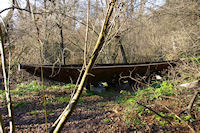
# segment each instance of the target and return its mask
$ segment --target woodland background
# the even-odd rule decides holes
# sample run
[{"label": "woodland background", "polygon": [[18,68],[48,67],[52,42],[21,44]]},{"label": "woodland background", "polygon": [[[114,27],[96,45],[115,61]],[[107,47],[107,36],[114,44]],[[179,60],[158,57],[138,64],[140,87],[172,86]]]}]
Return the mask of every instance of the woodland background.
[{"label": "woodland background", "polygon": [[[0,131],[3,131],[5,122],[5,131],[9,128],[11,132],[17,131],[32,132],[45,131],[55,127],[54,122],[59,129],[64,131],[95,132],[121,132],[139,131],[144,132],[169,131],[189,131],[194,132],[199,131],[200,119],[199,81],[200,77],[200,0],[165,0],[161,1],[153,0],[11,0],[11,7],[5,9],[0,12],[9,11],[6,17],[1,17],[1,48],[2,66],[4,81],[4,89],[0,90]],[[96,61],[97,64],[126,63],[148,62],[174,60],[179,60],[175,67],[163,72],[160,79],[152,79],[159,75],[152,74],[142,77],[138,74],[129,77],[135,81],[135,85],[126,87],[118,85],[109,88],[103,93],[99,93],[83,90],[88,72],[90,71],[96,58],[91,58],[93,63],[88,63],[90,57],[99,52],[93,52],[96,42],[103,46],[100,54]],[[76,86],[72,84],[63,84],[50,81],[37,78],[23,71],[17,71],[17,64],[43,64],[47,65],[82,64],[89,64],[85,69],[81,84]],[[114,10],[108,20],[104,30],[100,33],[106,17],[107,8],[112,9],[115,2]],[[192,87],[181,88],[182,83],[189,83],[195,83]],[[63,122],[57,117],[63,112],[65,114],[60,116],[64,118],[67,116],[67,123]],[[68,111],[62,111],[63,107],[69,102]],[[101,37],[103,41],[96,40]],[[77,92],[73,96],[71,92]],[[60,120],[56,124],[56,118]],[[7,104],[8,110],[4,109]],[[5,57],[3,50],[5,46]],[[72,112],[76,112],[69,117]],[[83,91],[82,98],[80,96]],[[11,95],[14,100],[11,100]]]},{"label": "woodland background", "polygon": [[[10,11],[7,17],[4,19],[7,25],[8,32],[12,46],[12,63],[40,64],[40,55],[43,60],[43,64],[79,64],[83,63],[83,58],[85,47],[87,20],[87,12],[88,4],[89,2],[88,23],[87,48],[86,53],[88,59],[93,51],[94,46],[101,28],[102,23],[104,19],[109,0],[91,0],[87,1],[79,0],[56,0],[40,0],[28,1],[15,0],[17,8],[25,7],[25,9],[30,11],[30,7],[35,14],[34,21],[31,13],[21,10]],[[110,25],[112,29],[106,39],[104,47],[97,61],[98,64],[121,63],[123,62],[121,51],[122,45],[128,62],[128,63],[154,61],[175,60],[196,54],[200,55],[199,34],[200,25],[199,18],[199,0],[168,0],[162,5],[156,5],[156,0],[119,0],[113,16],[113,20]],[[37,42],[39,38],[42,43]]]}]

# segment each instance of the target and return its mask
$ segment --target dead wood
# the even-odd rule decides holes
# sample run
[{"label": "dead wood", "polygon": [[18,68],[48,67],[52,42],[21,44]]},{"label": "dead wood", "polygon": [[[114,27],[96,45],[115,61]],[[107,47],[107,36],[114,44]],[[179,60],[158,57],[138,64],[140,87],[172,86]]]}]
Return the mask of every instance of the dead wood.
[{"label": "dead wood", "polygon": [[200,80],[196,80],[198,81],[189,82],[191,83],[185,83],[178,86],[183,87],[190,89],[194,89],[200,87]]},{"label": "dead wood", "polygon": [[150,107],[149,107],[144,104],[140,102],[137,102],[138,105],[142,106],[147,109],[154,113],[165,120],[169,123],[172,124],[167,118],[161,115]]},{"label": "dead wood", "polygon": [[192,133],[196,133],[196,131],[186,122],[182,119],[175,113],[166,106],[162,104],[157,104],[165,108],[166,110],[175,115],[175,117],[181,121],[183,121],[186,126],[187,124],[187,126],[191,131]]},{"label": "dead wood", "polygon": [[120,73],[119,77],[120,75],[119,82],[123,79],[130,79],[138,83],[148,87],[152,87],[151,86],[145,83],[144,83],[137,79],[132,76],[132,74],[134,70],[133,70],[128,73],[130,74],[126,76],[122,76],[123,73]]},{"label": "dead wood", "polygon": [[195,92],[190,102],[186,108],[182,111],[178,114],[181,114],[185,112],[189,115],[191,115],[191,111],[194,104],[196,100],[196,99],[200,93],[200,87],[197,91],[196,89]]}]

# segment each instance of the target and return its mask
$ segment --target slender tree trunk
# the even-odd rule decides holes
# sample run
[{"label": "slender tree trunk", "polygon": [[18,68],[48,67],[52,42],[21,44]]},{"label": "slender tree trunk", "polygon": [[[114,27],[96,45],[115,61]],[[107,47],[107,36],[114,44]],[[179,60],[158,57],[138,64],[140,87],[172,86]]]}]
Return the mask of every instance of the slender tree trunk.
[{"label": "slender tree trunk", "polygon": [[136,4],[137,0],[131,0],[130,7],[131,12],[130,10],[131,14],[132,16],[133,14],[135,9],[134,6],[135,4],[136,6],[135,2]]},{"label": "slender tree trunk", "polygon": [[10,129],[10,133],[14,133],[15,131],[14,117],[14,113],[13,111],[11,98],[9,86],[7,79],[6,66],[5,52],[4,47],[4,36],[2,32],[1,25],[0,26],[0,33],[1,41],[0,46],[1,54],[2,68],[4,80],[4,85],[6,93],[6,98],[8,111],[9,121]]},{"label": "slender tree trunk", "polygon": [[4,124],[3,123],[2,114],[0,112],[0,133],[5,133]]},{"label": "slender tree trunk", "polygon": [[[64,47],[64,43],[63,32],[63,23],[62,16],[60,19],[57,15],[58,18],[57,18],[59,21],[57,24],[58,27],[60,32],[60,47],[61,61],[62,66],[63,65],[67,64],[65,62]],[[62,5],[62,0],[60,0],[58,3],[59,10],[62,11],[62,8],[64,8],[64,2]]]},{"label": "slender tree trunk", "polygon": [[[118,41],[121,53],[123,59],[123,63],[126,64],[127,63],[127,59],[125,53],[121,40],[121,35],[120,37],[119,32],[116,37],[117,41]],[[120,19],[119,17],[116,21],[116,30],[118,31],[120,28]],[[116,5],[117,3],[116,8],[118,5],[118,0],[116,2]],[[118,10],[122,10],[120,9],[115,9]]]},{"label": "slender tree trunk", "polygon": [[[1,24],[0,25],[0,39],[1,37],[0,46],[1,54],[2,68],[4,80],[4,86],[6,93],[6,97],[8,113],[9,119],[10,133],[14,133],[15,131],[14,114],[14,112],[12,106],[12,102],[10,92],[9,83],[9,72],[8,74],[8,76],[7,78],[6,65],[5,53],[4,46],[4,39],[5,39],[2,31]],[[3,20],[4,27],[6,28],[6,25],[8,22],[12,17],[14,13],[14,9],[12,10],[10,10],[8,14]],[[2,119],[1,114],[0,115],[0,121],[1,125],[0,130],[1,132],[5,132]],[[11,71],[10,70],[10,64],[11,56],[10,49],[10,45],[9,46],[9,71],[7,72]],[[16,0],[12,0],[12,6],[17,6],[18,8],[18,4]],[[8,37],[7,30],[8,29],[5,29],[7,37]],[[9,42],[9,37],[8,40]],[[10,44],[10,42],[8,43]]]},{"label": "slender tree trunk", "polygon": [[120,46],[120,50],[122,55],[124,65],[125,64],[129,63],[127,61],[127,60],[126,56],[125,51],[122,44],[121,45],[121,41],[119,41],[120,45],[118,46]]},{"label": "slender tree trunk", "polygon": [[78,9],[79,6],[76,0],[72,0],[74,5],[74,8],[73,14],[74,18],[73,25],[73,30],[77,29],[76,28],[76,19],[75,21],[76,17],[77,10],[74,9],[77,9]]},{"label": "slender tree trunk", "polygon": [[60,33],[60,47],[61,55],[62,65],[65,65],[66,64],[65,60],[64,49],[64,44],[63,33],[63,29],[62,24],[60,27],[59,25]]},{"label": "slender tree trunk", "polygon": [[89,25],[89,21],[90,7],[90,0],[88,0],[88,4],[87,15],[87,24],[86,29],[85,42],[84,55],[84,64],[86,67],[87,63],[87,55],[88,43],[88,39]]},{"label": "slender tree trunk", "polygon": [[[42,51],[43,64],[44,63],[48,62],[47,61],[46,57],[47,58],[46,54],[47,56],[47,51],[46,53],[47,49],[46,51],[47,48],[45,48],[49,45],[48,42],[49,44],[47,32],[49,32],[47,30],[49,29],[47,28],[48,26],[47,15],[45,12],[44,17],[44,23],[45,27],[44,32],[44,46],[43,44],[41,49]],[[47,0],[44,0],[44,10],[47,11]],[[33,10],[30,6],[30,11]],[[35,5],[36,7],[36,4]]]},{"label": "slender tree trunk", "polygon": [[76,106],[76,104],[77,104],[84,87],[85,87],[88,74],[91,70],[103,46],[105,39],[106,36],[108,32],[109,28],[109,23],[113,10],[116,0],[112,0],[108,9],[107,15],[106,16],[105,21],[98,39],[95,46],[94,51],[91,57],[84,73],[81,79],[80,85],[79,86],[75,94],[70,101],[68,105],[60,116],[52,126],[52,127],[49,132],[51,132],[55,133],[60,132],[64,124],[68,119],[72,113]]},{"label": "slender tree trunk", "polygon": [[95,4],[95,8],[96,18],[98,16],[99,12],[98,13],[99,6],[99,2],[100,1],[96,0]]},{"label": "slender tree trunk", "polygon": [[44,108],[45,122],[45,127],[47,132],[48,127],[47,129],[47,117],[46,102],[46,96],[44,84],[44,80],[43,67],[43,63],[44,61],[42,57],[42,51],[44,50],[40,50],[44,47],[44,43],[41,41],[40,36],[40,31],[36,21],[35,16],[33,12],[33,8],[30,4],[31,15],[36,29],[37,36],[37,40],[39,45],[40,55],[40,59],[41,73],[41,77],[43,92]]},{"label": "slender tree trunk", "polygon": [[106,4],[106,8],[110,7],[109,6],[109,1],[107,0],[105,0]]},{"label": "slender tree trunk", "polygon": [[145,5],[146,4],[146,0],[141,0],[139,12],[139,17],[143,16]]},{"label": "slender tree trunk", "polygon": [[[133,13],[134,12],[134,8],[133,3],[134,0],[131,0],[130,7],[131,13]],[[131,14],[131,15],[132,15],[133,14]]]}]

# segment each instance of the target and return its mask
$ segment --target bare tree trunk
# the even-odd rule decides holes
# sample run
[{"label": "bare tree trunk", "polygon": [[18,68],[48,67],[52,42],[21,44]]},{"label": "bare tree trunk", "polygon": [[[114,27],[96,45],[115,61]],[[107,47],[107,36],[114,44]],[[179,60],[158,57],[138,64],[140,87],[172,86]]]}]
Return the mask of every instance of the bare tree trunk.
[{"label": "bare tree trunk", "polygon": [[40,58],[41,72],[41,79],[42,83],[43,95],[44,105],[43,103],[44,107],[45,122],[45,126],[46,132],[48,128],[47,127],[47,117],[46,102],[46,96],[44,84],[44,78],[43,69],[42,65],[44,61],[42,57],[42,51],[44,50],[40,50],[44,47],[44,43],[41,41],[40,36],[40,30],[37,24],[37,22],[35,18],[35,16],[33,12],[33,8],[31,4],[30,7],[30,9],[32,18],[35,26],[37,35],[37,39],[39,46],[40,54]]},{"label": "bare tree trunk", "polygon": [[143,15],[146,2],[146,0],[141,0],[139,12],[139,17],[141,17]]},{"label": "bare tree trunk", "polygon": [[[46,58],[47,53],[47,49],[46,51],[47,48],[46,48],[48,45],[49,41],[48,40],[47,29],[48,23],[47,19],[47,15],[45,12],[44,16],[44,20],[45,18],[44,23],[45,27],[44,32],[44,37],[45,35],[44,40],[45,38],[44,42],[44,46],[43,44],[41,49],[42,51],[43,64],[44,63],[48,62],[47,61],[47,58],[46,60],[47,57]],[[46,13],[47,10],[47,0],[44,0],[44,9]],[[30,12],[32,10],[33,12],[33,10],[30,5]],[[36,7],[36,2],[35,5]]]},{"label": "bare tree trunk", "polygon": [[107,0],[105,0],[106,4],[106,8],[108,8],[109,4],[109,1]]},{"label": "bare tree trunk", "polygon": [[122,44],[121,45],[121,41],[119,41],[120,45],[118,46],[120,46],[120,50],[122,55],[124,65],[125,64],[129,63],[127,61],[127,60],[125,52]]},{"label": "bare tree trunk", "polygon": [[99,12],[98,13],[99,9],[99,2],[100,1],[96,0],[95,5],[95,10],[96,18],[98,16]]},{"label": "bare tree trunk", "polygon": [[[76,17],[77,10],[74,10],[79,8],[77,7],[76,8],[76,4],[77,6],[80,6],[78,5],[77,4],[78,4],[76,0],[73,0],[74,8],[73,15],[76,20]],[[73,30],[77,29],[76,28],[76,21],[75,19],[73,22]]]},{"label": "bare tree trunk", "polygon": [[0,33],[1,41],[0,46],[1,54],[2,68],[4,80],[4,85],[6,93],[6,98],[8,111],[9,121],[10,129],[10,133],[14,133],[15,131],[14,117],[14,113],[13,111],[11,98],[9,86],[7,79],[6,66],[5,52],[4,47],[4,36],[2,32],[1,25],[0,26]]},{"label": "bare tree trunk", "polygon": [[84,64],[86,67],[87,63],[87,55],[88,43],[88,39],[89,25],[89,20],[90,6],[90,0],[88,0],[88,4],[87,15],[87,24],[86,29],[85,42],[84,55]]},{"label": "bare tree trunk", "polygon": [[64,124],[68,119],[72,113],[76,106],[76,104],[77,104],[83,89],[85,87],[87,78],[89,73],[97,58],[103,46],[105,39],[106,36],[108,32],[109,28],[109,23],[114,7],[116,0],[112,0],[108,9],[106,18],[100,34],[98,40],[97,40],[95,48],[93,53],[91,57],[84,73],[81,79],[80,85],[79,86],[75,94],[70,101],[68,105],[60,116],[52,126],[52,127],[49,132],[52,133],[52,132],[55,133],[60,132]]},{"label": "bare tree trunk", "polygon": [[3,123],[2,114],[0,112],[0,133],[5,133],[4,124]]},{"label": "bare tree trunk", "polygon": [[[119,33],[118,33],[116,37],[117,41],[118,41],[121,53],[123,59],[123,63],[126,64],[127,63],[127,59],[125,53],[121,40],[121,36],[119,34]],[[118,31],[120,28],[120,18],[119,18],[115,21],[117,21],[116,24],[116,29],[118,32],[120,31]],[[116,2],[116,6],[118,6],[118,0]],[[118,9],[116,10],[120,10],[122,9]]]},{"label": "bare tree trunk", "polygon": [[66,64],[65,59],[64,50],[64,46],[63,33],[63,29],[62,24],[60,27],[59,25],[60,33],[60,47],[61,57],[62,65],[65,65]]},{"label": "bare tree trunk", "polygon": [[[60,21],[56,23],[58,24],[57,25],[59,29],[60,33],[60,51],[61,61],[62,66],[63,65],[67,64],[65,62],[64,47],[64,43],[63,32],[63,23],[62,16],[60,19],[57,15],[58,18],[56,18]],[[58,3],[59,10],[62,11],[62,8],[65,6],[63,4],[65,3],[62,3],[62,0],[59,0]]]},{"label": "bare tree trunk", "polygon": [[[0,25],[0,35],[1,39],[0,46],[1,54],[2,68],[4,80],[4,86],[6,93],[6,97],[8,113],[9,119],[10,133],[14,133],[15,131],[15,130],[14,113],[12,105],[11,94],[10,96],[9,79],[10,66],[11,54],[10,49],[10,45],[9,46],[9,67],[8,76],[7,78],[6,65],[5,53],[4,46],[4,39],[5,39],[2,31],[1,24]],[[14,12],[14,8],[13,10],[10,10],[7,16],[2,20],[4,25],[7,37],[8,37],[8,33],[7,34],[6,23],[7,25],[9,21],[12,17]],[[0,130],[1,132],[5,132],[4,128],[1,113],[0,115],[0,124],[1,122]],[[16,0],[12,0],[12,6],[18,5],[17,4]],[[9,40],[9,37],[8,40],[9,44],[10,44]]]},{"label": "bare tree trunk", "polygon": [[131,16],[134,11],[134,9],[133,2],[134,0],[131,0],[130,7],[131,5]]}]

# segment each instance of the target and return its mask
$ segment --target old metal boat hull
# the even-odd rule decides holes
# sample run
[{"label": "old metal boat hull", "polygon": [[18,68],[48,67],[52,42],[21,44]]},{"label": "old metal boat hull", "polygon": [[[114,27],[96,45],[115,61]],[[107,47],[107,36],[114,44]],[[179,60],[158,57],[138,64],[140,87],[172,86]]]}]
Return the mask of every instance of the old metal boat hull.
[{"label": "old metal boat hull", "polygon": [[[107,81],[105,82],[109,82],[118,81],[120,73],[122,75],[129,75],[131,70],[133,75],[136,74],[142,75],[147,74],[153,73],[154,72],[158,72],[168,68],[171,67],[175,66],[175,62],[173,61],[166,61],[164,62],[156,62],[127,64],[107,64],[95,65],[90,72],[88,79],[88,83],[96,84],[97,83]],[[82,65],[71,65],[59,66],[43,65],[42,67],[44,75],[44,77],[50,79],[66,83],[75,83],[79,75],[82,68]],[[28,72],[38,76],[42,75],[41,74],[41,66],[33,65],[27,65],[24,64],[20,65],[20,69],[24,69]]]}]

